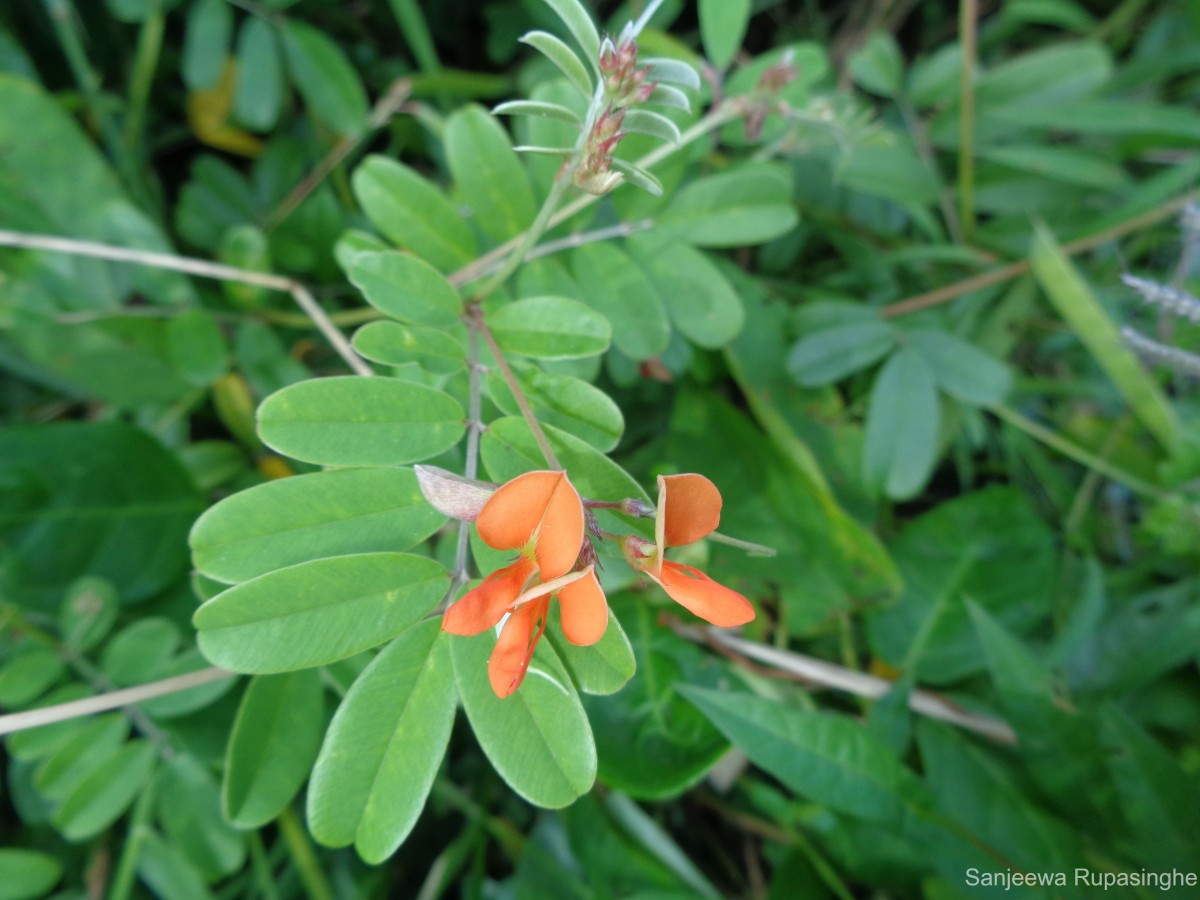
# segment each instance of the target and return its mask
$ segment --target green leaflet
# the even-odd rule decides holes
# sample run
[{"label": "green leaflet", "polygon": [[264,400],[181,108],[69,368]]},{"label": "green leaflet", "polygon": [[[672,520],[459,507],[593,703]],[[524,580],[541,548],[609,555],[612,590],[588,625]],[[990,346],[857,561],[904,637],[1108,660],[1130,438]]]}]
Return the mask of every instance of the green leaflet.
[{"label": "green leaflet", "polygon": [[422,620],[444,594],[447,586],[447,571],[432,559],[401,553],[372,553],[315,560],[272,572],[231,588],[202,605],[194,617],[202,652],[216,665],[253,674],[281,672],[331,663],[380,644]]}]

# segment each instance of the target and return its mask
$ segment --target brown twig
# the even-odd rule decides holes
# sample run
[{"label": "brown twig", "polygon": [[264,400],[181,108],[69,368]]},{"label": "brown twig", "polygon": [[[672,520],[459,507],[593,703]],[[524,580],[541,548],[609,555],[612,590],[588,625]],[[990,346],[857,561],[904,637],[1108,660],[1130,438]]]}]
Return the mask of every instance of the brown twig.
[{"label": "brown twig", "polygon": [[[673,630],[692,641],[730,649],[759,662],[764,663],[818,685],[868,698],[881,698],[894,687],[893,683],[884,679],[791,651],[768,646],[732,635],[720,629],[675,624]],[[998,743],[1016,745],[1018,738],[1011,726],[999,719],[970,712],[935,693],[918,689],[910,693],[909,705],[913,712],[942,720],[982,735]]]},{"label": "brown twig", "polygon": [[149,267],[174,271],[206,278],[242,283],[287,292],[352,370],[358,375],[371,376],[375,373],[358,354],[304,285],[294,279],[269,273],[255,272],[208,261],[157,252],[128,249],[95,242],[52,236],[0,230],[0,246],[44,250],[132,263]]},{"label": "brown twig", "polygon": [[[883,316],[890,318],[906,315],[948,302],[964,295],[998,283],[1004,282],[1028,272],[1030,268],[1029,260],[1020,260],[970,278],[890,304],[880,311]],[[1168,219],[1189,203],[1200,199],[1200,190],[1194,190],[1155,209],[1131,218],[1098,232],[1064,244],[1061,249],[1069,256],[1076,255],[1141,229]]]}]

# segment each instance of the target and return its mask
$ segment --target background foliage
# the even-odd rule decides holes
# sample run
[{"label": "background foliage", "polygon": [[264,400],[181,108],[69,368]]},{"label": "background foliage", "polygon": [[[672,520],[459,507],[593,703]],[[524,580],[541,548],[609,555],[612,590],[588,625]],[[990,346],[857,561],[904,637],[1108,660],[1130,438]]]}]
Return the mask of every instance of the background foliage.
[{"label": "background foliage", "polygon": [[[482,417],[481,475],[499,481],[545,465],[506,378],[459,312],[547,198],[561,159],[513,153],[512,144],[571,146],[579,127],[553,118],[490,116],[489,106],[519,97],[584,110],[571,85],[589,70],[526,32],[540,28],[586,50],[588,34],[565,1],[322,4],[303,0],[22,0],[0,14],[0,706],[20,712],[195,672],[186,689],[8,736],[4,764],[0,897],[680,896],[957,898],[1004,891],[965,884],[965,872],[1188,869],[1200,829],[1200,748],[1196,361],[1197,277],[1200,12],[1189,2],[1021,0],[992,4],[854,2],[834,9],[775,0],[666,1],[639,40],[643,56],[685,60],[705,78],[619,146],[625,163],[645,158],[662,196],[626,185],[555,224],[531,260],[482,301],[483,316],[573,481],[591,499],[642,498],[658,473],[705,472],[725,495],[721,532],[778,549],[769,559],[707,541],[681,555],[753,599],[759,616],[738,641],[703,632],[610,558],[603,578],[615,619],[596,650],[575,649],[552,630],[537,659],[549,674],[499,702],[481,677],[491,638],[448,640],[429,619],[455,571],[458,530],[423,502],[411,462],[464,470],[464,422]],[[243,274],[216,280],[124,261],[18,247],[32,233],[225,263]],[[614,36],[643,5],[596,2],[589,8]],[[471,539],[475,575],[491,572],[504,556]],[[356,356],[329,343],[328,323],[350,332]],[[472,410],[472,357],[482,362],[480,411]],[[1075,886],[1030,896],[1094,896]],[[253,677],[211,677],[214,663]]]}]

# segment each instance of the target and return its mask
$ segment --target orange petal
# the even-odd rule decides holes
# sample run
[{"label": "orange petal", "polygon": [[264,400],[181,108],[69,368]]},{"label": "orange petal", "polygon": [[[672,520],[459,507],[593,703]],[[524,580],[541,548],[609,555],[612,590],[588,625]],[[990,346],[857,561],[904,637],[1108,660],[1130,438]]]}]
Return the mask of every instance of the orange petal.
[{"label": "orange petal", "polygon": [[521,606],[509,618],[505,624],[488,663],[489,680],[497,696],[504,699],[518,689],[524,678],[538,641],[544,631],[549,604],[549,595]]},{"label": "orange petal", "polygon": [[741,594],[714,581],[698,569],[670,561],[664,561],[660,577],[655,579],[673,600],[701,618],[718,627],[730,627],[744,624],[754,619],[756,613],[749,601]]},{"label": "orange petal", "polygon": [[501,487],[484,506],[477,521],[478,532],[485,543],[496,549],[524,549],[536,538],[535,553],[544,581],[566,574],[574,566],[584,539],[584,517],[581,499],[564,472],[538,471],[521,475]]},{"label": "orange petal", "polygon": [[493,572],[479,585],[449,607],[443,617],[442,629],[452,634],[467,635],[478,634],[497,624],[521,592],[535,568],[533,561],[522,556],[513,564]]},{"label": "orange petal", "polygon": [[659,498],[656,520],[656,535],[659,547],[682,546],[703,538],[718,527],[722,502],[720,492],[709,479],[699,474],[683,474],[670,476],[658,476]]},{"label": "orange petal", "polygon": [[568,641],[575,645],[588,646],[600,640],[608,624],[608,611],[605,597],[594,572],[590,571],[586,576],[560,589],[557,593],[560,604],[562,631]]}]

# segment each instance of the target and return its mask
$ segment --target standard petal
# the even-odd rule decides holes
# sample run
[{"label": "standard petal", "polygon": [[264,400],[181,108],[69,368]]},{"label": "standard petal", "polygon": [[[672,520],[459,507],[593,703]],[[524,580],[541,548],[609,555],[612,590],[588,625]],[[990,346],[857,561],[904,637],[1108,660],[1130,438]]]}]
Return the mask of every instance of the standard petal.
[{"label": "standard petal", "polygon": [[484,505],[477,519],[477,527],[480,537],[492,548],[501,550],[522,549],[528,545],[542,520],[547,506],[559,485],[566,477],[564,472],[536,471],[523,474],[501,486]]},{"label": "standard petal", "polygon": [[488,663],[489,679],[495,693],[503,700],[518,689],[524,678],[538,641],[544,631],[549,603],[549,595],[519,607],[509,618],[502,630]]},{"label": "standard petal", "polygon": [[582,502],[578,493],[564,473],[558,473],[562,477],[554,489],[546,506],[536,538],[536,555],[543,581],[548,581],[566,574],[573,569],[581,551],[584,538],[584,515]]},{"label": "standard petal", "polygon": [[533,561],[522,556],[513,564],[493,572],[479,585],[449,607],[443,617],[442,629],[452,634],[467,635],[478,634],[497,624],[515,601],[535,568]]},{"label": "standard petal", "polygon": [[477,528],[481,538],[490,546],[497,549],[525,549],[534,540],[536,557],[545,581],[565,574],[572,569],[578,557],[584,538],[584,514],[580,497],[564,472],[538,471],[519,476],[501,487],[484,506],[477,520]]},{"label": "standard petal", "polygon": [[656,580],[673,600],[701,618],[718,627],[730,627],[744,624],[754,619],[755,613],[753,606],[743,595],[714,581],[698,569],[670,561],[664,561],[661,574]]},{"label": "standard petal", "polygon": [[721,495],[713,483],[705,476],[693,473],[658,477],[659,505],[656,517],[656,530],[660,548],[687,545],[702,538],[718,528],[722,503]]},{"label": "standard petal", "polygon": [[608,624],[608,610],[605,597],[594,572],[590,570],[586,576],[560,589],[557,594],[560,604],[561,621],[563,633],[569,642],[582,646],[594,644],[601,639]]}]

